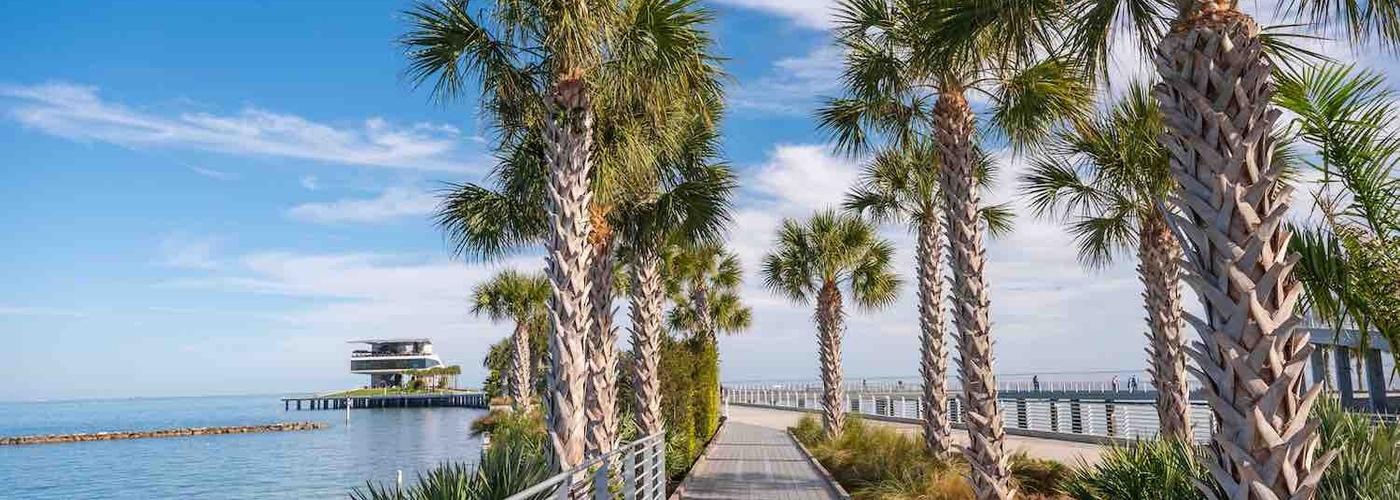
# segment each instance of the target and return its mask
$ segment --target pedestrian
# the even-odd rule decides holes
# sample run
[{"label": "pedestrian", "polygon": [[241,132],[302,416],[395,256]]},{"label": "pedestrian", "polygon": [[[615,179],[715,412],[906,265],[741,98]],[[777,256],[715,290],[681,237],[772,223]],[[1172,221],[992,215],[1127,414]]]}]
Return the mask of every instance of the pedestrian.
[{"label": "pedestrian", "polygon": [[1040,382],[1037,375],[1033,375],[1032,381],[1033,391],[1038,393],[1040,390]]},{"label": "pedestrian", "polygon": [[1119,375],[1114,375],[1111,380],[1111,392],[1118,392],[1119,379]]}]

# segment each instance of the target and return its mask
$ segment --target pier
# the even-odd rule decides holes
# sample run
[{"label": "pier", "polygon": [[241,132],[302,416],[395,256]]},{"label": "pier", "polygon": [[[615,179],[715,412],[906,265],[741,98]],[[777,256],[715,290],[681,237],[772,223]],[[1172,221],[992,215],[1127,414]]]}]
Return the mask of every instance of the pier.
[{"label": "pier", "polygon": [[335,410],[381,408],[457,407],[487,409],[489,401],[484,392],[463,391],[436,393],[397,393],[371,394],[361,390],[316,395],[283,397],[284,411],[299,410]]}]

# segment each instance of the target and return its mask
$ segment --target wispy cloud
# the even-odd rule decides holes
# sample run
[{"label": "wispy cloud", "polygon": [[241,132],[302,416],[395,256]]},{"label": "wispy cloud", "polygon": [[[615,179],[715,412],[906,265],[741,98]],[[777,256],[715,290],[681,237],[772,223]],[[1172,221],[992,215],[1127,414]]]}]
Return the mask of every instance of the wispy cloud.
[{"label": "wispy cloud", "polygon": [[74,318],[87,317],[86,313],[77,310],[51,307],[31,306],[20,306],[0,304],[0,317],[7,316],[31,316],[54,317],[70,317]]},{"label": "wispy cloud", "polygon": [[131,148],[181,148],[235,154],[314,160],[340,164],[443,171],[471,171],[474,165],[462,157],[460,131],[449,125],[422,123],[398,126],[378,117],[367,118],[356,126],[330,125],[298,116],[249,107],[232,114],[196,112],[158,113],[103,99],[96,87],[59,82],[27,86],[0,85],[0,96],[12,101],[7,110],[10,116],[24,125],[50,134],[74,140],[105,142]]},{"label": "wispy cloud", "polygon": [[775,61],[769,73],[753,81],[741,81],[738,86],[729,92],[729,102],[738,109],[771,114],[808,115],[820,97],[837,93],[840,89],[840,77],[842,69],[842,49],[834,45],[824,44],[801,56],[784,58]]},{"label": "wispy cloud", "polygon": [[227,172],[196,166],[187,166],[188,169],[200,175],[213,179],[223,181],[228,181],[237,179],[237,176]]},{"label": "wispy cloud", "polygon": [[315,175],[303,175],[299,180],[299,184],[304,188],[308,190],[316,190],[319,188],[318,179]]},{"label": "wispy cloud", "polygon": [[380,223],[404,217],[428,215],[437,207],[438,199],[430,193],[412,188],[397,187],[387,189],[374,198],[364,198],[344,199],[330,202],[308,203],[295,206],[287,211],[287,215],[293,218],[320,223]]}]

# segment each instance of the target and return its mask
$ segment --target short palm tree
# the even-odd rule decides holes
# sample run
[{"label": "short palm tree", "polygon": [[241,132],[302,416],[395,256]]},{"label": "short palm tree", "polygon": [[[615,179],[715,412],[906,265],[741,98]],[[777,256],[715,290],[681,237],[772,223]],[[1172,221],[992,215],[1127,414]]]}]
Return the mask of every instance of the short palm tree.
[{"label": "short palm tree", "polygon": [[508,393],[517,409],[527,410],[531,404],[531,389],[533,377],[531,373],[530,330],[533,326],[540,325],[546,313],[550,296],[549,283],[543,275],[521,273],[514,270],[506,270],[474,288],[471,300],[471,310],[474,315],[485,315],[493,322],[509,320],[515,323],[511,341],[511,367],[507,385]]},{"label": "short palm tree", "polygon": [[[907,223],[917,239],[916,257],[920,327],[920,368],[924,405],[922,418],[923,434],[927,451],[934,456],[945,456],[951,449],[951,422],[948,417],[947,370],[944,343],[946,321],[943,308],[942,248],[944,231],[938,185],[937,151],[931,144],[911,142],[898,149],[882,149],[863,169],[858,182],[847,196],[843,208],[878,223]],[[994,235],[1010,231],[1011,212],[1003,204],[982,207],[983,220]],[[983,183],[990,181],[993,164],[985,154],[979,154]]]},{"label": "short palm tree", "polygon": [[[401,40],[409,54],[409,77],[417,83],[434,80],[434,94],[440,101],[462,96],[471,82],[479,85],[482,104],[498,134],[503,162],[520,168],[498,169],[501,192],[465,185],[438,217],[462,251],[487,254],[541,241],[546,248],[546,272],[552,284],[549,424],[560,466],[567,469],[610,446],[616,427],[609,367],[615,360],[614,344],[604,339],[590,343],[588,338],[611,338],[611,303],[596,305],[612,295],[599,269],[612,276],[612,240],[607,226],[594,230],[594,223],[603,221],[621,192],[614,188],[638,184],[628,180],[654,170],[656,152],[672,144],[668,117],[685,115],[682,104],[699,90],[718,86],[708,37],[696,29],[709,20],[690,0],[654,0],[622,3],[602,0],[559,2],[541,0],[497,1],[492,9],[472,10],[466,0],[440,0],[419,4],[408,14],[412,27]],[[501,208],[500,214],[482,209]]]},{"label": "short palm tree", "polygon": [[1078,243],[1080,262],[1094,269],[1109,265],[1121,252],[1136,251],[1149,332],[1149,373],[1157,393],[1157,410],[1162,436],[1185,441],[1191,440],[1189,391],[1186,381],[1185,343],[1182,332],[1182,306],[1178,263],[1182,251],[1168,227],[1161,206],[1171,186],[1166,152],[1155,139],[1165,130],[1160,115],[1146,85],[1130,85],[1124,97],[1097,116],[1062,130],[1021,180],[1023,189],[1038,216],[1062,218]]},{"label": "short palm tree", "polygon": [[1065,17],[1065,3],[1058,0],[845,0],[837,8],[836,40],[847,50],[843,80],[845,96],[829,101],[819,113],[820,124],[832,133],[839,148],[858,153],[882,143],[896,147],[918,138],[938,145],[940,189],[947,226],[953,277],[952,300],[971,445],[963,449],[973,468],[973,486],[978,500],[1005,499],[1014,496],[1004,447],[1005,433],[996,397],[985,263],[979,180],[976,170],[978,125],[967,96],[976,91],[991,97],[989,119],[981,128],[1004,137],[1018,151],[1034,145],[1059,121],[1079,115],[1092,103],[1092,90],[1084,84],[1079,63],[1050,51],[1057,38],[1057,22]]},{"label": "short palm tree", "polygon": [[742,268],[737,256],[715,241],[698,244],[679,243],[669,246],[664,256],[663,273],[666,277],[667,294],[675,305],[668,314],[667,322],[673,330],[689,333],[712,343],[716,341],[718,333],[733,333],[747,329],[752,311],[740,303],[737,296],[738,287],[742,284]]},{"label": "short palm tree", "polygon": [[1298,236],[1290,244],[1302,256],[1295,271],[1304,286],[1306,303],[1311,311],[1339,329],[1346,327],[1378,332],[1394,344],[1400,344],[1400,249],[1400,180],[1392,174],[1400,161],[1400,137],[1388,127],[1398,119],[1395,96],[1379,73],[1333,64],[1323,64],[1280,75],[1275,102],[1297,115],[1289,131],[1319,151],[1307,164],[1320,175],[1320,187],[1313,194],[1322,215],[1319,226],[1290,228]]},{"label": "short palm tree", "polygon": [[844,423],[845,405],[841,357],[841,343],[844,330],[843,287],[857,307],[869,310],[880,309],[896,300],[901,281],[892,268],[893,247],[890,242],[877,236],[874,226],[856,217],[828,210],[815,214],[804,223],[786,218],[779,229],[775,248],[764,257],[761,271],[767,288],[798,303],[809,304],[815,298],[820,363],[823,386],[823,430],[828,437],[839,435]]}]

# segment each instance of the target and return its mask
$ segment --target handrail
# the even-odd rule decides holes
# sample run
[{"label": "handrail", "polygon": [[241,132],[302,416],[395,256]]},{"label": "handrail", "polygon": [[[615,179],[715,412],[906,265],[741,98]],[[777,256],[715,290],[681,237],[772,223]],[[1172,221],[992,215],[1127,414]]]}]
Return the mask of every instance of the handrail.
[{"label": "handrail", "polygon": [[[612,488],[616,487],[626,500],[663,500],[666,491],[665,432],[659,432],[623,445],[603,455],[589,459],[569,470],[562,472],[507,498],[506,500],[532,500],[546,498],[558,500],[611,500],[613,496]],[[565,482],[568,487],[560,488]]]}]

